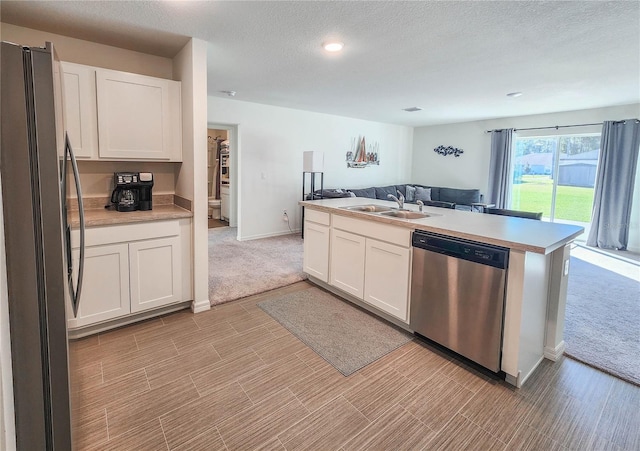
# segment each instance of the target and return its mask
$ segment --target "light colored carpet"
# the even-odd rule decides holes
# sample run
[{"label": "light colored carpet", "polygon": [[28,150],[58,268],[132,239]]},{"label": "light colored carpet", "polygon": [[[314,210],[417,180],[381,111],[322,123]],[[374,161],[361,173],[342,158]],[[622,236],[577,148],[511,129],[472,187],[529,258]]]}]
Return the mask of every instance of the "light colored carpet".
[{"label": "light colored carpet", "polygon": [[271,316],[343,374],[347,376],[380,358],[413,339],[411,335],[339,299],[325,291],[315,287],[258,303],[259,307]]},{"label": "light colored carpet", "polygon": [[565,329],[566,354],[571,357],[640,386],[640,282],[571,256],[571,269],[568,284]]},{"label": "light colored carpet", "polygon": [[208,230],[209,262],[209,299],[212,305],[219,304],[288,285],[306,279],[306,275],[302,272],[303,242],[299,234],[286,235],[242,242],[236,240],[237,228],[214,228]]}]

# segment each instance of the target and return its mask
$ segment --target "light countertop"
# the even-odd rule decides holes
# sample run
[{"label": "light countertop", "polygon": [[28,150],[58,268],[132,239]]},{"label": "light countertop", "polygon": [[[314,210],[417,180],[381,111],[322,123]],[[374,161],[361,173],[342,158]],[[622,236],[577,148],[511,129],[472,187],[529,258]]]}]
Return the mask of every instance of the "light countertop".
[{"label": "light countertop", "polygon": [[[434,216],[420,219],[409,220],[356,211],[342,209],[341,207],[360,205],[383,205],[397,208],[396,202],[357,197],[353,198],[327,199],[311,201],[300,201],[299,204],[308,208],[335,214],[390,224],[402,227],[436,233],[505,247],[516,250],[547,254],[563,246],[584,232],[584,228],[579,226],[512,217],[424,206],[423,212]],[[418,206],[414,204],[405,204],[405,209],[418,211]]]},{"label": "light countertop", "polygon": [[[164,220],[185,218],[189,218],[193,216],[192,212],[172,204],[154,206],[152,210],[148,211],[119,212],[112,209],[98,208],[85,209],[85,227],[91,227],[109,225],[124,224]],[[72,228],[79,228],[79,216],[77,211],[70,211],[70,224]]]}]

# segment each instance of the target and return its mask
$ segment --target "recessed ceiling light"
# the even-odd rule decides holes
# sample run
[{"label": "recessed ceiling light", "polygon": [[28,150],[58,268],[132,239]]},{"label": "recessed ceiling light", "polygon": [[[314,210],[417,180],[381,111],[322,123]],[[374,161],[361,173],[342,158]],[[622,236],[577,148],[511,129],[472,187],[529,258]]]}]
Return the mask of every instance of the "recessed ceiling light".
[{"label": "recessed ceiling light", "polygon": [[234,97],[236,95],[236,91],[227,90],[223,90],[219,92],[228,95],[230,97]]},{"label": "recessed ceiling light", "polygon": [[337,52],[342,50],[344,46],[344,43],[336,41],[329,41],[322,44],[323,48],[327,51],[332,52]]},{"label": "recessed ceiling light", "polygon": [[521,92],[514,92],[506,94],[509,97],[513,98],[522,96],[524,94]]},{"label": "recessed ceiling light", "polygon": [[423,108],[415,106],[413,107],[404,108],[403,110],[409,112],[415,112],[423,110]]}]

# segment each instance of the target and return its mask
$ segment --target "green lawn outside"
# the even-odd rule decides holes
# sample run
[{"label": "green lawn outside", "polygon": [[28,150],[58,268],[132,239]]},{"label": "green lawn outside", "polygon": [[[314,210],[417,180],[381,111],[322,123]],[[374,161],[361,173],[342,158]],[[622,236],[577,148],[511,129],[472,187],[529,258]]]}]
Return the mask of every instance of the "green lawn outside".
[{"label": "green lawn outside", "polygon": [[[549,218],[550,214],[553,181],[548,175],[522,175],[522,183],[513,185],[512,198],[512,209],[536,212],[542,211],[544,217]],[[589,223],[591,218],[591,212],[593,201],[594,189],[590,188],[567,186],[558,186],[554,218]]]}]

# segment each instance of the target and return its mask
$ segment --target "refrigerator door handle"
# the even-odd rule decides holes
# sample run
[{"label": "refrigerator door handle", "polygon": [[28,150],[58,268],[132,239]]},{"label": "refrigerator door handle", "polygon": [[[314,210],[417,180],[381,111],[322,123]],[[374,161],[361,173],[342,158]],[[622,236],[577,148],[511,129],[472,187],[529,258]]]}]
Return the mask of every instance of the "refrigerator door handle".
[{"label": "refrigerator door handle", "polygon": [[[76,190],[79,213],[80,230],[80,243],[78,267],[77,279],[77,283],[75,287],[73,286],[72,267],[72,258],[69,258],[69,283],[74,317],[77,316],[79,305],[83,279],[85,255],[85,221],[82,194],[78,169],[77,162],[70,143],[69,138],[67,133],[65,133],[65,160],[68,154],[71,162]],[[71,242],[69,238],[67,241],[67,249],[69,256],[71,253]],[[69,227],[66,232],[70,234]]]}]

